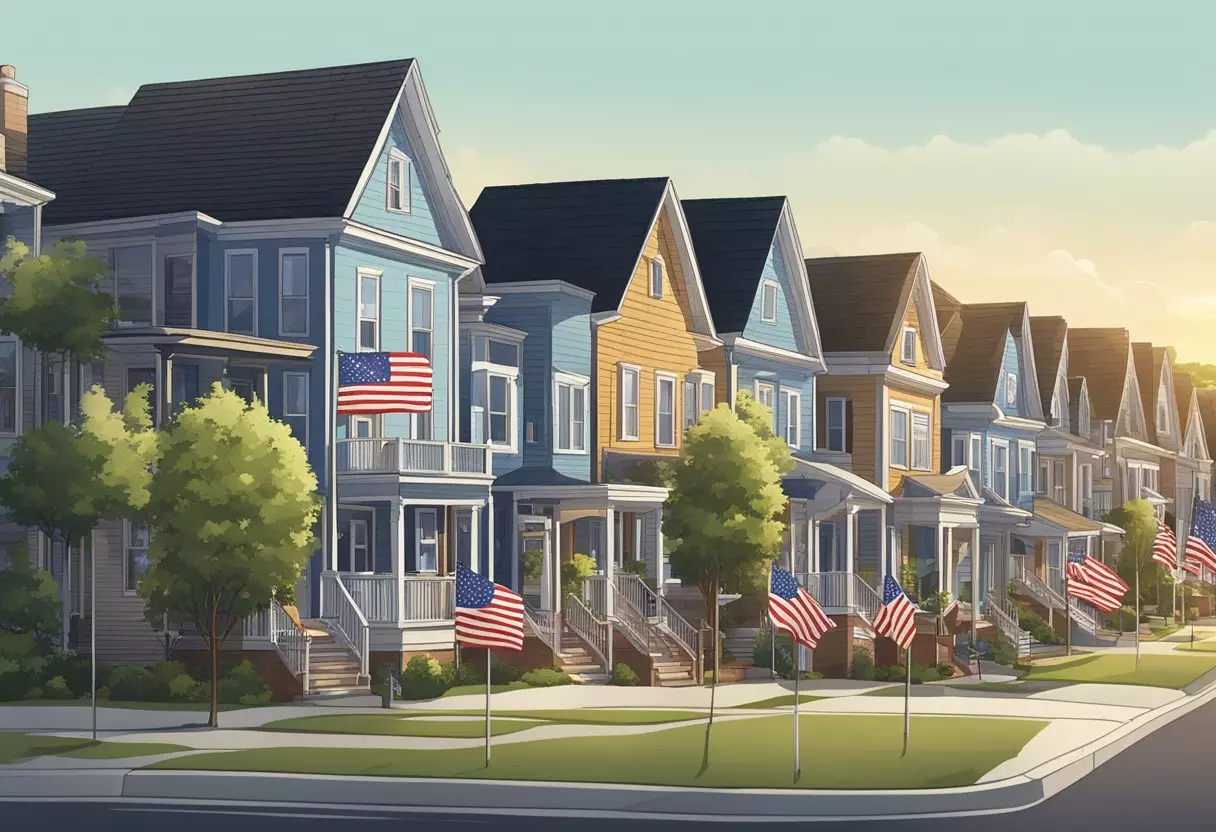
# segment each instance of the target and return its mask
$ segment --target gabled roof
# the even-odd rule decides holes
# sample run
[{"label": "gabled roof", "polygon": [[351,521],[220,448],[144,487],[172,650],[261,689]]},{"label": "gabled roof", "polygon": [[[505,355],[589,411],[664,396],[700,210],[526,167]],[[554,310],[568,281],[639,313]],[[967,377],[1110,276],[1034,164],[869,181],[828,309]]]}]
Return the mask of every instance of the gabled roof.
[{"label": "gabled roof", "polygon": [[1067,322],[1062,316],[1035,316],[1030,318],[1031,339],[1034,345],[1037,376],[1044,414],[1051,414],[1051,401],[1054,394],[1067,339],[1068,327]]},{"label": "gabled roof", "polygon": [[649,234],[661,213],[666,210],[678,247],[682,250],[689,300],[697,331],[716,337],[690,234],[673,184],[668,177],[544,183],[486,187],[469,213],[485,254],[484,278],[487,284],[561,280],[594,293],[592,312],[617,312],[633,277]]},{"label": "gabled roof", "polygon": [[1103,524],[1085,517],[1046,497],[1038,496],[1033,499],[1034,518],[1044,521],[1068,532],[1102,532]]},{"label": "gabled roof", "polygon": [[1117,420],[1128,378],[1128,366],[1131,344],[1128,330],[1120,328],[1069,328],[1067,335],[1070,376],[1084,376],[1089,391],[1092,415],[1098,419]]},{"label": "gabled roof", "polygon": [[942,394],[942,401],[965,402],[990,402],[994,400],[1007,336],[1016,327],[1020,333],[1025,304],[968,304],[959,306],[956,317],[961,323],[952,350],[946,352],[945,380],[951,385]]},{"label": "gabled roof", "polygon": [[[59,197],[47,210],[45,224],[55,225],[198,210],[224,222],[343,216],[372,156],[414,62],[404,59],[358,65],[143,85],[123,110],[77,111],[30,116],[30,147],[51,144],[51,149],[31,153],[31,174],[40,181],[59,182]],[[84,124],[90,140],[83,141],[70,130]],[[82,157],[74,151],[96,144],[95,152]]]},{"label": "gabled roof", "polygon": [[1200,388],[1195,391],[1197,395],[1199,412],[1202,420],[1205,436],[1211,436],[1216,437],[1216,389]]},{"label": "gabled roof", "polygon": [[891,493],[893,497],[960,497],[973,500],[981,499],[980,495],[973,484],[966,468],[959,466],[943,474],[917,473],[905,474]]},{"label": "gabled roof", "polygon": [[[1080,407],[1083,400],[1088,400],[1089,396],[1086,378],[1073,376],[1067,379],[1069,398],[1069,423],[1073,433],[1079,435],[1080,425]],[[1092,415],[1092,402],[1090,408]]]},{"label": "gabled roof", "polygon": [[1155,359],[1152,343],[1140,342],[1133,342],[1131,346],[1148,436],[1151,441],[1156,441],[1156,403],[1159,392],[1160,366]]},{"label": "gabled roof", "polygon": [[959,312],[963,304],[936,282],[932,282],[931,286],[935,306],[937,313],[937,319],[943,342],[943,351],[948,362],[958,336],[958,331],[962,324],[959,318]]},{"label": "gabled roof", "polygon": [[932,290],[922,253],[905,253],[807,259],[806,266],[812,295],[815,299],[823,352],[891,352],[901,322],[919,282],[923,283],[918,297],[928,320],[921,320],[926,351],[931,357],[930,365],[942,368],[944,364]]}]

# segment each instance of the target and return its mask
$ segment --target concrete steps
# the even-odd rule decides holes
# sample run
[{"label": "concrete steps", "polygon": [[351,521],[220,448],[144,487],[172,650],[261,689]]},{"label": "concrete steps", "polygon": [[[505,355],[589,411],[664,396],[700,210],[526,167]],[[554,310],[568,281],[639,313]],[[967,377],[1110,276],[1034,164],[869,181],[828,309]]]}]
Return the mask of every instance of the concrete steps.
[{"label": "concrete steps", "polygon": [[324,621],[308,620],[302,622],[312,635],[309,653],[309,689],[306,695],[331,696],[343,693],[366,692],[370,690],[370,680],[361,674],[360,662],[354,651],[334,637]]}]

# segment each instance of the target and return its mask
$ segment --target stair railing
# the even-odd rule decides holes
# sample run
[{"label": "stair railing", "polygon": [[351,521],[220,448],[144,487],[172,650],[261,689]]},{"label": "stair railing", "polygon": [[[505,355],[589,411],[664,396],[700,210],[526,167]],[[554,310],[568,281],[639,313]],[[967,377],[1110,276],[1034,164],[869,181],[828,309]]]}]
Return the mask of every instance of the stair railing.
[{"label": "stair railing", "polygon": [[309,677],[311,637],[282,606],[277,600],[272,600],[267,612],[267,619],[270,639],[281,659],[293,675],[301,681],[303,695],[308,695],[310,681]]},{"label": "stair railing", "polygon": [[611,673],[613,665],[612,623],[595,615],[579,598],[572,594],[567,596],[567,605],[563,621],[580,639],[588,645],[606,672]]},{"label": "stair railing", "polygon": [[539,609],[525,602],[525,623],[528,629],[550,648],[555,656],[560,652],[561,629],[560,615],[551,610],[545,610]]},{"label": "stair railing", "polygon": [[[622,601],[640,615],[642,625],[652,620],[696,663],[698,659],[698,634],[696,628],[673,609],[665,597],[661,596],[637,574],[620,572],[614,575],[615,601]],[[649,641],[649,627],[646,627],[648,645]]]},{"label": "stair railing", "polygon": [[1021,659],[1024,655],[1029,655],[1030,649],[1031,637],[1029,633],[1021,628],[1017,618],[1011,616],[996,600],[990,593],[986,599],[986,613],[999,630],[1014,646],[1017,658]]},{"label": "stair railing", "polygon": [[369,625],[364,615],[336,572],[327,572],[322,574],[322,608],[325,612],[325,620],[332,623],[338,635],[356,654],[359,660],[361,676],[369,678]]}]

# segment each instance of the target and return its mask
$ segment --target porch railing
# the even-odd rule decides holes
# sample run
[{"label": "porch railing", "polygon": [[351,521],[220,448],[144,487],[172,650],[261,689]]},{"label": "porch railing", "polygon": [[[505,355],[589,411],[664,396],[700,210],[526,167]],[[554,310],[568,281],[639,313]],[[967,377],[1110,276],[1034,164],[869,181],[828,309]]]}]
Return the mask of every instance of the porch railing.
[{"label": "porch railing", "polygon": [[551,610],[545,610],[539,609],[525,602],[525,625],[532,633],[551,649],[555,656],[561,652],[561,615]]},{"label": "porch railing", "polygon": [[242,637],[247,640],[267,641],[272,644],[283,663],[296,678],[301,680],[302,691],[306,696],[309,692],[309,667],[311,638],[286,611],[279,602],[272,600],[268,608],[245,618],[242,622]]},{"label": "porch railing", "polygon": [[339,472],[344,473],[492,474],[492,453],[486,445],[408,439],[397,437],[379,437],[375,438],[355,438],[338,440],[337,454]]},{"label": "porch railing", "polygon": [[404,621],[409,622],[436,621],[449,621],[454,619],[455,609],[455,577],[410,576],[403,577],[404,585],[405,608]]},{"label": "porch railing", "polygon": [[567,596],[566,612],[563,619],[566,625],[588,645],[605,670],[610,673],[613,667],[613,630],[611,622],[597,616],[578,598],[572,594]]},{"label": "porch railing", "polygon": [[332,624],[340,637],[353,649],[359,659],[361,676],[369,676],[369,625],[359,606],[352,597],[339,574],[335,572],[327,572],[322,575],[322,606],[326,621]]},{"label": "porch railing", "polygon": [[648,623],[653,622],[696,662],[699,658],[697,629],[674,610],[664,597],[655,592],[640,576],[630,573],[619,572],[614,574],[614,585],[618,599],[640,613],[641,618]]},{"label": "porch railing", "polygon": [[1099,620],[1098,611],[1091,605],[1076,598],[1070,598],[1070,616],[1072,621],[1091,634],[1096,634]]},{"label": "porch railing", "polygon": [[1029,633],[1021,628],[1018,619],[999,604],[990,593],[986,599],[985,614],[997,627],[999,632],[1014,645],[1017,659],[1030,655],[1031,637]]},{"label": "porch railing", "polygon": [[595,575],[584,578],[583,589],[583,601],[590,611],[596,615],[604,618],[608,617],[609,582],[606,576]]},{"label": "porch railing", "polygon": [[881,599],[875,589],[860,576],[855,573],[841,572],[821,572],[799,573],[796,577],[821,606],[827,609],[840,609],[855,612],[872,623],[881,604]]},{"label": "porch railing", "polygon": [[394,575],[378,574],[373,575],[345,574],[342,580],[352,598],[370,624],[390,623],[395,625],[398,621],[397,600],[397,579]]}]

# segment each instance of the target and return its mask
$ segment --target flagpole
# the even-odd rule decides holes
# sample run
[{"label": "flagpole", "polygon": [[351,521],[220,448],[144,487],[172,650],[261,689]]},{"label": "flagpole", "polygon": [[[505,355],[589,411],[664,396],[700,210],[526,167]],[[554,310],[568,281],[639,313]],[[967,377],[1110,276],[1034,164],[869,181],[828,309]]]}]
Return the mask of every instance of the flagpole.
[{"label": "flagpole", "polygon": [[1137,669],[1140,664],[1140,638],[1139,640],[1140,610],[1139,577],[1140,565],[1138,559],[1135,563],[1135,598],[1136,602],[1135,627],[1135,665]]},{"label": "flagpole", "polygon": [[486,711],[485,715],[486,727],[485,764],[486,768],[490,767],[491,755],[491,738],[492,736],[491,725],[491,650],[488,646],[486,649]]},{"label": "flagpole", "polygon": [[[329,476],[329,494],[330,502],[328,514],[329,527],[326,531],[328,539],[326,549],[327,563],[323,564],[322,573],[331,569],[337,571],[339,528],[339,510],[337,466],[338,462],[337,443],[338,421],[340,417],[338,411],[341,351],[336,351],[334,362],[330,375],[330,412],[333,418],[328,439],[329,449],[328,470]],[[325,593],[321,592],[318,596],[322,604]],[[321,614],[332,612],[321,609]]]},{"label": "flagpole", "polygon": [[909,746],[910,726],[910,695],[911,691],[912,643],[910,642],[906,651],[907,672],[905,688],[905,705],[904,722],[903,745],[901,757],[905,757]]},{"label": "flagpole", "polygon": [[794,667],[794,728],[793,732],[794,744],[794,781],[798,780],[800,772],[799,737],[799,692],[800,660],[801,656],[799,646],[792,646],[794,653],[793,659]]},{"label": "flagpole", "polygon": [[770,635],[770,640],[771,656],[770,663],[771,677],[775,680],[777,677],[777,673],[775,659],[776,652],[775,648],[776,634],[776,627],[769,615]]},{"label": "flagpole", "polygon": [[1071,600],[1069,594],[1069,580],[1067,560],[1067,554],[1065,557],[1064,580],[1064,593],[1066,620],[1066,656],[1071,656],[1072,647],[1071,636]]}]

